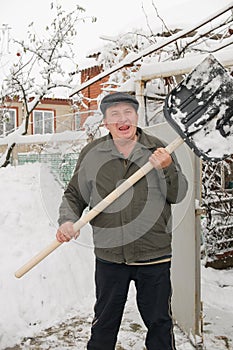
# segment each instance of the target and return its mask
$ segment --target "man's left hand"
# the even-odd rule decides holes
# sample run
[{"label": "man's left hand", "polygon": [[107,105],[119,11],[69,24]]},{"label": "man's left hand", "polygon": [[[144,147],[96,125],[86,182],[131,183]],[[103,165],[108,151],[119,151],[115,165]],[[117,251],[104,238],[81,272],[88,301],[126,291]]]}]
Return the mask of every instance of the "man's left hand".
[{"label": "man's left hand", "polygon": [[163,169],[167,167],[172,163],[172,159],[170,155],[166,150],[165,148],[159,148],[154,151],[154,152],[149,158],[149,160],[155,169]]}]

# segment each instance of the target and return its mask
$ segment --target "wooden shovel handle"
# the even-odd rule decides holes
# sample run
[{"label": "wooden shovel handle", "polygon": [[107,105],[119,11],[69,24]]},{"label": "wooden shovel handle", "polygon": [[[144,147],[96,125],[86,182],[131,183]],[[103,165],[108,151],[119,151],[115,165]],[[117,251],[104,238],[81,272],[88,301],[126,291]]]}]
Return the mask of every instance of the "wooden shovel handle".
[{"label": "wooden shovel handle", "polygon": [[26,273],[30,270],[36,265],[40,262],[63,243],[58,242],[60,241],[55,240],[52,242],[46,247],[42,250],[36,255],[32,258],[25,264],[15,272],[15,277],[20,278]]},{"label": "wooden shovel handle", "polygon": [[178,137],[165,147],[165,148],[169,154],[173,153],[173,151],[175,151],[178,147],[184,143],[184,141],[179,135]]},{"label": "wooden shovel handle", "polygon": [[[152,165],[149,161],[131,176],[127,179],[118,187],[107,196],[86,214],[73,224],[74,231],[77,232],[90,221],[100,213],[131,187],[138,181],[153,169]],[[15,273],[15,277],[19,278],[21,277],[35,266],[62,244],[56,240],[49,245],[41,251],[19,269]],[[169,144],[166,148],[169,154],[170,154],[184,142],[184,141],[181,137],[177,137],[174,141]]]}]

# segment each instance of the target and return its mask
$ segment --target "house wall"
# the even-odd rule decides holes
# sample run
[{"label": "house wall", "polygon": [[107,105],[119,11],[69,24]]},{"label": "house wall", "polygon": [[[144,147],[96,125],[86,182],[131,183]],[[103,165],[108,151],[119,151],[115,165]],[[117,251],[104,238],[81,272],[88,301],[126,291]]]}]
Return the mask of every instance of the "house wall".
[{"label": "house wall", "polygon": [[[59,133],[68,130],[74,130],[76,129],[74,112],[73,112],[71,100],[68,99],[44,98],[38,105],[34,110],[53,111],[54,113],[54,132]],[[24,114],[22,101],[21,102],[16,99],[14,100],[7,100],[7,107],[11,109],[16,109],[16,127],[20,126],[22,122]],[[34,145],[32,150],[32,145],[28,146],[24,145],[18,145],[17,150],[18,152],[39,151],[42,147],[38,145]],[[29,135],[33,134],[33,116],[31,113],[29,121],[28,133]],[[0,153],[6,152],[7,145],[0,145]]]},{"label": "house wall", "polygon": [[[67,99],[59,99],[45,98],[36,108],[35,110],[50,110],[54,112],[54,130],[57,134],[57,132],[62,132],[68,130],[75,130],[75,123],[74,114],[72,110],[72,105],[71,100]],[[30,120],[31,124],[31,128],[30,129],[29,134],[33,134],[33,118],[31,114]]]},{"label": "house wall", "polygon": [[[93,110],[97,110],[98,108],[97,97],[103,92],[102,89],[104,84],[108,81],[109,77],[107,76],[86,88],[82,90],[82,93],[84,97],[84,102],[87,107],[86,109],[84,106],[80,106],[80,111]],[[81,84],[94,77],[103,71],[103,70],[102,66],[94,66],[82,70],[81,73]],[[81,117],[81,125],[83,124],[86,119],[92,113],[86,113],[88,114],[83,114]]]},{"label": "house wall", "polygon": [[[57,133],[62,132],[68,130],[77,130],[78,127],[82,127],[85,121],[93,113],[90,111],[94,111],[98,109],[98,105],[97,98],[102,92],[103,85],[108,81],[108,77],[105,77],[82,91],[84,98],[84,102],[85,106],[80,104],[79,109],[79,122],[77,125],[77,118],[75,118],[75,114],[72,105],[72,99],[44,98],[38,105],[34,110],[53,111],[54,113],[54,132]],[[11,108],[16,110],[16,127],[20,126],[24,117],[23,104],[17,99],[7,101],[7,107]],[[81,83],[82,83],[92,78],[101,73],[103,69],[102,66],[92,66],[94,67],[89,67],[81,71]],[[30,135],[33,134],[33,113],[32,113],[29,120],[28,134]],[[29,151],[28,147],[20,145],[18,151],[22,151],[25,152]],[[0,153],[4,153],[7,148],[7,145],[0,145]],[[30,148],[31,151],[31,145]]]}]

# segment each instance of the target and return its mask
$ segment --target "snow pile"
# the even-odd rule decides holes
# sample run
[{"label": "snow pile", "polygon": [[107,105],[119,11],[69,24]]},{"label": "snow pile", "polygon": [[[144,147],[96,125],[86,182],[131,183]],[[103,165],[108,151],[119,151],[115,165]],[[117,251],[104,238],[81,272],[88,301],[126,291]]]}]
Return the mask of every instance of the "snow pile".
[{"label": "snow pile", "polygon": [[92,275],[93,267],[93,256],[92,250],[88,248],[88,235],[83,235],[87,245],[71,243],[64,245],[19,280],[14,277],[14,272],[31,258],[55,239],[57,210],[62,194],[61,189],[47,169],[38,164],[20,166],[16,168],[10,167],[0,169],[1,182],[0,187],[2,205],[0,215],[2,243],[0,257],[0,286],[1,292],[0,315],[0,350],[14,344],[22,337],[29,335],[38,329],[48,326],[61,319],[66,318],[73,308],[84,306],[86,298],[90,303],[90,295],[94,292]]}]

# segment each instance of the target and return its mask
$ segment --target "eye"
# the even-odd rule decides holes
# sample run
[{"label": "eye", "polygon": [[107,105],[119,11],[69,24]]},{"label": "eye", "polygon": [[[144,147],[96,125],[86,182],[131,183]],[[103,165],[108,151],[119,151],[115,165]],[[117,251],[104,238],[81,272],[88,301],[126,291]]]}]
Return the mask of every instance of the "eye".
[{"label": "eye", "polygon": [[112,113],[111,116],[115,118],[117,118],[119,114],[117,113]]},{"label": "eye", "polygon": [[128,114],[132,114],[132,110],[130,109],[128,110],[126,110],[125,113]]}]

